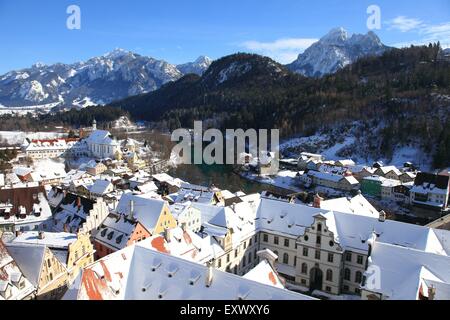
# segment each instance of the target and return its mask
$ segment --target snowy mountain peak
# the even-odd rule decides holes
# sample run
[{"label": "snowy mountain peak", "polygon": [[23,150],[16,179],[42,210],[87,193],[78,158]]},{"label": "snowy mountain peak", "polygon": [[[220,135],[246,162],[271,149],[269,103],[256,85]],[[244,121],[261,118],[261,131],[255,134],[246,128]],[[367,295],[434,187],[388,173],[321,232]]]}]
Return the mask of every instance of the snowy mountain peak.
[{"label": "snowy mountain peak", "polygon": [[324,36],[320,39],[320,42],[325,43],[332,45],[341,44],[348,40],[348,32],[342,27],[337,27],[339,28],[334,28],[331,30]]},{"label": "snowy mountain peak", "polygon": [[209,57],[205,56],[199,56],[195,61],[195,63],[200,64],[207,64],[208,66],[210,65],[212,61]]},{"label": "snowy mountain peak", "polygon": [[303,75],[313,77],[320,77],[327,74],[333,73],[362,57],[369,56],[375,56],[380,55],[390,48],[384,45],[375,33],[371,31],[366,34],[354,34],[350,36],[344,28],[340,27],[331,30],[317,42],[312,45],[301,54],[299,55],[297,60],[287,66],[290,70]]},{"label": "snowy mountain peak", "polygon": [[179,70],[184,74],[195,73],[193,74],[201,75],[208,69],[212,62],[212,61],[209,57],[205,56],[199,56],[194,62],[190,62],[183,64],[177,65],[178,70]]},{"label": "snowy mountain peak", "polygon": [[103,57],[111,59],[115,59],[120,58],[124,56],[131,55],[135,55],[130,51],[128,51],[121,48],[115,48],[114,50],[103,55]]}]

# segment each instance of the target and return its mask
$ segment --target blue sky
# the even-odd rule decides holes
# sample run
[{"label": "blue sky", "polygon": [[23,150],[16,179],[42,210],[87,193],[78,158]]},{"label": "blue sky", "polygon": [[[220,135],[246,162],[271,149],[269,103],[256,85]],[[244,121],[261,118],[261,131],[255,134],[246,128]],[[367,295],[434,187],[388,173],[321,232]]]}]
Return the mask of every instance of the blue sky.
[{"label": "blue sky", "polygon": [[[57,62],[71,63],[106,53],[118,47],[162,59],[175,64],[191,61],[201,55],[207,55],[213,59],[239,51],[254,52],[267,55],[283,63],[290,62],[310,44],[325,34],[333,27],[342,26],[351,33],[367,33],[367,6],[374,4],[381,8],[381,30],[375,30],[385,44],[398,46],[423,43],[432,40],[438,40],[450,47],[450,0],[405,1],[373,0],[331,0],[317,1],[295,0],[206,0],[162,1],[148,0],[109,1],[103,0],[56,0],[27,1],[23,0],[0,0],[0,74],[15,69],[27,67],[36,62],[51,64]],[[67,15],[66,10],[69,5],[78,5],[81,10],[81,30],[69,30],[66,26]]]}]

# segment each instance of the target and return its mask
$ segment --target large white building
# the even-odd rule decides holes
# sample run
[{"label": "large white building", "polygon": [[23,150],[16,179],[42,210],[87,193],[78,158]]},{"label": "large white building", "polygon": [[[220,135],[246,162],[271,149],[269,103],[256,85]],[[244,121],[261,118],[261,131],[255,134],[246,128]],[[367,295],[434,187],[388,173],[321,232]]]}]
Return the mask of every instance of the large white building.
[{"label": "large white building", "polygon": [[[450,251],[450,232],[410,224],[387,220],[383,212],[375,212],[372,206],[365,208],[365,202],[355,199],[355,204],[348,201],[333,201],[324,209],[318,208],[250,195],[241,198],[245,201],[229,207],[219,207],[203,204],[195,205],[202,213],[203,232],[217,242],[214,264],[216,268],[240,275],[245,274],[259,263],[257,255],[258,250],[271,249],[278,257],[276,269],[292,288],[304,287],[305,290],[317,290],[331,294],[352,294],[361,295],[374,244],[393,246],[399,250],[406,248],[410,254],[421,256],[423,252],[428,253],[429,262],[422,260],[414,262],[432,265],[433,259],[446,260]],[[449,285],[448,277],[444,272],[428,279]],[[400,270],[405,267],[400,261],[393,266],[388,267]],[[419,283],[422,278],[412,275],[409,281]],[[379,298],[396,298],[386,292]],[[364,293],[363,298],[369,296]]]},{"label": "large white building", "polygon": [[93,156],[98,159],[104,159],[108,158],[113,159],[115,158],[116,154],[120,149],[120,145],[116,139],[111,136],[110,132],[102,130],[94,130],[85,140],[87,144],[87,147],[91,154]]}]

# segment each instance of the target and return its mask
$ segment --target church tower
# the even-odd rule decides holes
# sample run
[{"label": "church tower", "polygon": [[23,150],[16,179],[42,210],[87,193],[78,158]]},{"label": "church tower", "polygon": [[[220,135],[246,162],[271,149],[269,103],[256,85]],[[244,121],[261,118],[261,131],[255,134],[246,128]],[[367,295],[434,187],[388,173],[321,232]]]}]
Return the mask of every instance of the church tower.
[{"label": "church tower", "polygon": [[94,131],[97,130],[97,123],[95,119],[95,117],[92,123],[92,128]]}]

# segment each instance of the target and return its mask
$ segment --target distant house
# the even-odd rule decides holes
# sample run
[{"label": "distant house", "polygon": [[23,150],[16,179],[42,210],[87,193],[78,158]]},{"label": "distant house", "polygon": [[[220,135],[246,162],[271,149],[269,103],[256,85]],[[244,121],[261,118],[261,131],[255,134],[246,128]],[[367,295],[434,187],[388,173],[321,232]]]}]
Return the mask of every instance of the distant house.
[{"label": "distant house", "polygon": [[363,178],[361,184],[361,192],[365,195],[367,195],[373,197],[381,197],[382,190],[381,186],[385,178],[382,177],[377,175],[371,175],[373,176],[368,176]]},{"label": "distant house", "polygon": [[55,168],[51,167],[49,168],[41,168],[31,173],[31,181],[34,182],[38,182],[42,185],[56,185],[61,183],[66,177],[66,171],[62,168]]},{"label": "distant house", "polygon": [[374,174],[385,178],[390,179],[400,180],[400,175],[401,177],[402,173],[399,169],[394,166],[383,166],[378,168],[377,168]]},{"label": "distant house", "polygon": [[359,182],[351,175],[344,175],[329,173],[311,170],[306,173],[312,180],[313,184],[334,189],[345,191],[357,190],[359,187]]},{"label": "distant house", "polygon": [[94,198],[102,197],[114,191],[114,186],[111,181],[99,179],[95,180],[94,184],[89,187],[90,197],[96,199]]},{"label": "distant house", "polygon": [[181,203],[186,201],[202,203],[209,204],[220,205],[224,206],[224,200],[220,190],[210,187],[205,187],[197,185],[185,183],[182,183],[176,197],[175,202]]},{"label": "distant house", "polygon": [[336,167],[337,166],[346,167],[351,167],[356,165],[354,161],[350,159],[342,159],[344,160],[339,160],[335,162]]},{"label": "distant house", "polygon": [[362,166],[354,166],[349,168],[351,170],[353,175],[358,181],[362,182],[362,180],[366,177],[374,175],[376,168],[372,167]]},{"label": "distant house", "polygon": [[403,172],[400,176],[400,181],[403,183],[413,182],[417,174],[413,172],[407,171],[408,172]]},{"label": "distant house", "polygon": [[432,173],[419,172],[414,180],[414,184],[410,191],[411,203],[413,206],[413,210],[416,215],[428,217],[438,217],[448,210],[449,194],[449,176],[432,174]]},{"label": "distant house", "polygon": [[395,201],[394,187],[395,187],[401,184],[401,181],[393,179],[386,179],[382,181],[381,188],[381,197],[382,199]]},{"label": "distant house", "polygon": [[395,201],[401,203],[406,204],[410,204],[410,189],[412,188],[413,184],[412,182],[407,182],[409,183],[405,183],[398,185],[394,186],[392,191],[394,196]]},{"label": "distant house", "polygon": [[122,249],[130,245],[143,240],[151,236],[150,232],[131,214],[128,216],[120,214],[111,213],[93,233],[93,238],[97,259]]},{"label": "distant house", "polygon": [[86,172],[93,176],[95,176],[99,175],[103,173],[107,170],[107,168],[102,162],[90,161],[88,163],[85,168]]},{"label": "distant house", "polygon": [[73,138],[58,138],[60,139],[40,140],[25,140],[22,145],[22,149],[26,156],[35,159],[47,159],[63,157],[77,144],[79,139]]}]

